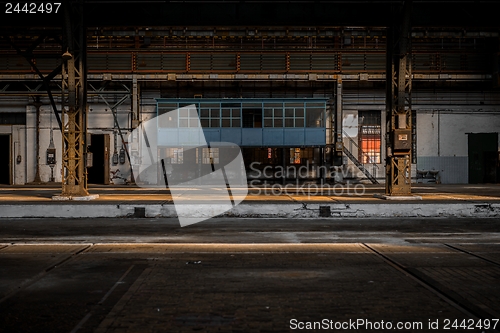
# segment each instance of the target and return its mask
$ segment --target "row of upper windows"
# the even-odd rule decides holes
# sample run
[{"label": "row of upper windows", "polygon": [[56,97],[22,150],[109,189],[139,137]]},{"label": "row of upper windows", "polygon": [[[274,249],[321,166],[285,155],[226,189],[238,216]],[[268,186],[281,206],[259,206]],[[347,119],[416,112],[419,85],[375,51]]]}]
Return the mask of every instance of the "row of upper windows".
[{"label": "row of upper windows", "polygon": [[[285,127],[296,127],[301,128],[305,127],[316,128],[324,127],[324,123],[325,103],[311,102],[303,103],[249,103],[241,105],[241,103],[232,103],[232,108],[222,103],[218,104],[214,103],[199,103],[197,108],[187,108],[181,103],[158,103],[158,115],[160,116],[158,126],[162,128],[194,127],[198,127],[198,118],[202,127],[236,127],[251,128],[272,127],[276,128]],[[169,115],[164,115],[167,111]]]}]

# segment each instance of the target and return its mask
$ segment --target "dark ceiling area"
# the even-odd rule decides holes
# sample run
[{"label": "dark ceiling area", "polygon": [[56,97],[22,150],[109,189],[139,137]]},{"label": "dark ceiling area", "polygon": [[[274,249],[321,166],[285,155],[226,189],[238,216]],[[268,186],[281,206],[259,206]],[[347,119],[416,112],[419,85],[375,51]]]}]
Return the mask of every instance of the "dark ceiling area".
[{"label": "dark ceiling area", "polygon": [[[235,1],[98,1],[84,1],[85,22],[87,26],[187,26],[338,26],[372,26],[383,27],[389,25],[392,20],[397,19],[403,1]],[[412,27],[466,27],[485,28],[500,27],[497,8],[500,1],[412,1]],[[2,1],[0,23],[4,30],[8,27],[54,27],[62,25],[63,12],[48,14],[5,13],[6,2]],[[68,2],[63,1],[63,6]]]}]

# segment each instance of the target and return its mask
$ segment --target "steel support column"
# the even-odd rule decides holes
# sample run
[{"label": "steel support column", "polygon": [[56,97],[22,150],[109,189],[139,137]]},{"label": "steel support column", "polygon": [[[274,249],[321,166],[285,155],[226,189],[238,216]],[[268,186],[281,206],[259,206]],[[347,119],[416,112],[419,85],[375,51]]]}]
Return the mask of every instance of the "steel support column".
[{"label": "steel support column", "polygon": [[133,116],[132,121],[132,128],[136,128],[139,124],[140,120],[139,99],[139,86],[136,73],[135,75],[134,73],[132,80],[132,112]]},{"label": "steel support column", "polygon": [[[137,75],[134,74],[132,82],[132,116],[131,125],[133,130],[138,127],[141,121],[140,110],[140,104],[139,97],[140,93],[139,88],[139,84],[137,79]],[[131,183],[134,184],[135,182],[135,178],[134,174],[135,174],[137,170],[135,170],[127,148],[127,157],[129,161],[131,170]]]},{"label": "steel support column", "polygon": [[87,190],[86,171],[86,98],[86,50],[85,45],[86,41],[85,30],[83,23],[83,0],[68,2],[65,10],[64,43],[65,51],[63,55],[62,78],[62,121],[63,127],[62,138],[63,142],[62,171],[62,193],[60,197],[66,199],[71,199],[75,197],[90,197]]},{"label": "steel support column", "polygon": [[386,195],[411,195],[411,166],[412,132],[411,89],[411,47],[410,42],[411,32],[410,20],[411,16],[411,1],[405,1],[402,11],[402,15],[395,15],[403,20],[394,24],[388,29],[387,40],[387,63],[386,73],[387,77],[386,112],[387,135],[386,140]]},{"label": "steel support column", "polygon": [[35,106],[36,110],[36,123],[35,127],[36,131],[36,147],[35,145],[36,153],[36,168],[35,177],[33,181],[33,183],[37,184],[41,184],[42,182],[40,174],[40,109],[43,104],[41,103],[40,98],[39,96],[38,96],[34,98],[34,102],[33,105]]},{"label": "steel support column", "polygon": [[339,77],[337,81],[336,90],[335,116],[335,121],[334,125],[335,127],[334,136],[335,134],[334,141],[334,150],[333,165],[337,166],[341,166],[343,163],[343,117],[342,94],[342,79]]}]

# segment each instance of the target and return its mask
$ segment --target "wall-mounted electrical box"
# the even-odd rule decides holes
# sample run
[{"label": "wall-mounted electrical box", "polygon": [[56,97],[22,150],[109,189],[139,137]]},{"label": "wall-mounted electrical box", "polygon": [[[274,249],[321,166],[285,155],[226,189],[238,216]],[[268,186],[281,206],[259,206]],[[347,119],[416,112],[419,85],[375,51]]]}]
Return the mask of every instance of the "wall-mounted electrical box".
[{"label": "wall-mounted electrical box", "polygon": [[50,166],[52,166],[56,165],[56,149],[54,148],[48,148],[46,151],[46,164]]},{"label": "wall-mounted electrical box", "polygon": [[393,133],[393,137],[394,149],[400,151],[410,151],[411,149],[411,130],[407,129],[395,129]]},{"label": "wall-mounted electrical box", "polygon": [[120,149],[119,158],[119,162],[120,164],[124,164],[125,162],[126,155],[125,150],[126,149],[122,148]]}]

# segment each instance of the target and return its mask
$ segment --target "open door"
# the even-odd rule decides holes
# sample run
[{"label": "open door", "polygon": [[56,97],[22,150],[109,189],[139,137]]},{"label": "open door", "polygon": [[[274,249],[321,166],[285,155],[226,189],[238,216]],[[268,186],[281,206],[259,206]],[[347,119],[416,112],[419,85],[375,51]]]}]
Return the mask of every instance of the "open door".
[{"label": "open door", "polygon": [[89,150],[92,154],[93,161],[92,166],[88,168],[88,184],[99,184],[108,185],[110,182],[109,155],[110,138],[109,134],[91,134],[91,143],[89,147]]},{"label": "open door", "polygon": [[262,110],[260,109],[244,109],[243,112],[243,120],[242,127],[245,128],[262,128]]},{"label": "open door", "polygon": [[10,134],[3,135],[3,133],[0,137],[0,184],[11,185],[11,171],[12,167],[11,148],[11,138]]},{"label": "open door", "polygon": [[480,183],[496,183],[500,180],[497,178],[498,168],[498,133],[468,133],[468,150],[469,172],[469,183],[473,184]]}]

